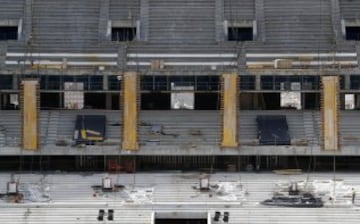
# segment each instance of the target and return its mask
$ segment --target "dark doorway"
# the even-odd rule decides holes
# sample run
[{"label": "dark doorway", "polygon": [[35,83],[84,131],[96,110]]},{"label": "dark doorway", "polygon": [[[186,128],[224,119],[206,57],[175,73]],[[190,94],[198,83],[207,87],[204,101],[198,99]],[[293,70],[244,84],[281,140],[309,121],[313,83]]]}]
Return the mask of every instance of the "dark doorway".
[{"label": "dark doorway", "polygon": [[346,40],[353,40],[360,41],[360,26],[356,26],[352,27],[346,27]]},{"label": "dark doorway", "polygon": [[207,220],[205,219],[156,219],[155,222],[155,224],[207,224]]},{"label": "dark doorway", "polygon": [[17,40],[18,38],[18,27],[16,26],[0,26],[0,41],[11,40]]},{"label": "dark doorway", "polygon": [[170,107],[171,98],[171,94],[169,93],[145,93],[141,95],[141,109],[144,110],[170,110],[171,106]]},{"label": "dark doorway", "polygon": [[85,93],[84,96],[84,105],[85,109],[105,109],[106,107],[106,95],[102,93]]},{"label": "dark doorway", "polygon": [[220,94],[216,93],[195,93],[195,110],[218,110],[220,106]]},{"label": "dark doorway", "polygon": [[41,93],[40,96],[40,105],[41,109],[56,109],[61,108],[60,99],[60,93]]},{"label": "dark doorway", "polygon": [[303,99],[304,104],[303,105],[303,109],[308,110],[318,110],[320,107],[320,94],[318,93],[304,93],[303,96],[304,101]]},{"label": "dark doorway", "polygon": [[228,40],[231,41],[249,41],[253,40],[253,31],[252,27],[229,27],[228,30]]},{"label": "dark doorway", "polygon": [[280,93],[264,93],[263,95],[263,99],[264,105],[263,105],[265,110],[279,110],[280,108]]}]

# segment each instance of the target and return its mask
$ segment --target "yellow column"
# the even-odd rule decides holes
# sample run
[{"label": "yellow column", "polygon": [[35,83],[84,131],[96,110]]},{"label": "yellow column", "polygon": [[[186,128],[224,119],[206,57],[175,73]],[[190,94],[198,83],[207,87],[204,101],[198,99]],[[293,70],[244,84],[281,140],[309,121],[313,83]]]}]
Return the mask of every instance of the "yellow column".
[{"label": "yellow column", "polygon": [[138,81],[138,77],[137,73],[133,72],[126,72],[123,76],[123,113],[122,122],[123,120],[122,143],[122,148],[126,150],[139,150],[138,135]]},{"label": "yellow column", "polygon": [[222,123],[223,121],[222,140],[221,147],[238,147],[238,89],[238,75],[235,73],[231,74],[222,74],[223,82],[223,87],[222,92],[223,100],[223,112]]},{"label": "yellow column", "polygon": [[39,149],[39,125],[38,102],[38,80],[23,80],[22,83],[22,143],[23,149],[35,151]]},{"label": "yellow column", "polygon": [[322,93],[323,94],[322,101],[322,109],[321,113],[322,119],[322,125],[323,147],[324,150],[334,151],[339,150],[339,123],[338,116],[339,118],[338,98],[339,80],[337,76],[322,76],[322,84],[323,88]]}]

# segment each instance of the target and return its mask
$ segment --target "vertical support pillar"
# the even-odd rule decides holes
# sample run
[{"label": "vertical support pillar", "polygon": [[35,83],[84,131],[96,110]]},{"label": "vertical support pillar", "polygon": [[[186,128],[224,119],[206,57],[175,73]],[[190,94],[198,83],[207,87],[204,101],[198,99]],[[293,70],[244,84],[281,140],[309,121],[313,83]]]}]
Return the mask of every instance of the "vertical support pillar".
[{"label": "vertical support pillar", "polygon": [[122,119],[123,123],[122,140],[122,148],[126,150],[139,150],[138,135],[138,76],[136,72],[125,72],[123,76],[123,93],[122,97],[123,101],[123,115]]},{"label": "vertical support pillar", "polygon": [[330,151],[335,151],[339,150],[339,96],[339,78],[336,76],[322,76],[322,106],[321,110],[322,122],[323,149]]},{"label": "vertical support pillar", "polygon": [[222,123],[223,128],[222,133],[222,140],[221,147],[238,147],[238,89],[238,76],[235,72],[231,74],[222,74],[223,82],[223,86],[222,91],[223,101],[222,99],[223,105]]},{"label": "vertical support pillar", "polygon": [[22,109],[22,145],[23,149],[35,151],[39,149],[39,142],[40,138],[39,133],[39,115],[38,110],[39,106],[38,95],[39,97],[38,90],[38,80],[31,79],[29,80],[22,80],[22,91],[21,93],[22,97],[21,103],[22,101],[21,111]]}]

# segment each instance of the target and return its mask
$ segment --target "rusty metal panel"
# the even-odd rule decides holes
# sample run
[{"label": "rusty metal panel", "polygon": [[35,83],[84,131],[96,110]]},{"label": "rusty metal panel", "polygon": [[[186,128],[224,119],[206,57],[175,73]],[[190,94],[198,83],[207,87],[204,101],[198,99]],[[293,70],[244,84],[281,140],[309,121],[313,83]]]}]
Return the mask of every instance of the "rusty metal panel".
[{"label": "rusty metal panel", "polygon": [[339,115],[338,100],[339,78],[336,76],[323,76],[322,79],[323,90],[322,92],[323,96],[322,103],[322,120],[323,134],[322,132],[323,138],[323,149],[325,150],[334,151],[339,150],[339,121],[338,119]]},{"label": "rusty metal panel", "polygon": [[139,150],[138,135],[138,75],[134,72],[126,72],[123,77],[123,119],[122,117],[123,123],[123,129],[122,148],[126,150]]},{"label": "rusty metal panel", "polygon": [[22,120],[23,124],[22,125],[23,149],[36,151],[39,147],[39,124],[38,101],[38,80],[22,80],[23,89],[22,87],[23,92],[22,93],[23,97],[22,116]]},{"label": "rusty metal panel", "polygon": [[221,147],[238,147],[238,119],[237,121],[238,115],[238,76],[235,72],[234,74],[222,74],[223,80],[223,113],[222,117],[223,123],[222,140]]}]

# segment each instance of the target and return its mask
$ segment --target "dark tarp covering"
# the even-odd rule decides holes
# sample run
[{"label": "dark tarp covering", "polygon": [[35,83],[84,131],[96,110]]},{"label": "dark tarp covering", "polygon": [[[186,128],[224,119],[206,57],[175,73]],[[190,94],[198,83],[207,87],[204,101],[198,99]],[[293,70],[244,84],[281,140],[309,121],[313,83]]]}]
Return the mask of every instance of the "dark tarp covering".
[{"label": "dark tarp covering", "polygon": [[94,144],[95,142],[99,142],[104,141],[105,137],[105,133],[106,117],[102,115],[77,115],[76,120],[74,134],[74,139],[76,142],[76,144]]},{"label": "dark tarp covering", "polygon": [[259,141],[260,145],[290,145],[291,141],[290,136],[288,130],[288,126],[286,118],[286,116],[282,115],[258,115],[256,119],[257,123],[257,128]]}]

